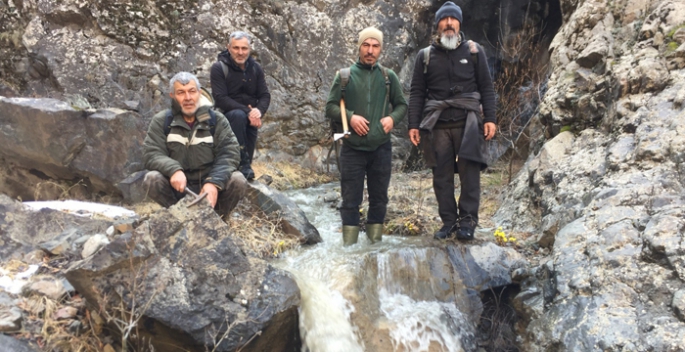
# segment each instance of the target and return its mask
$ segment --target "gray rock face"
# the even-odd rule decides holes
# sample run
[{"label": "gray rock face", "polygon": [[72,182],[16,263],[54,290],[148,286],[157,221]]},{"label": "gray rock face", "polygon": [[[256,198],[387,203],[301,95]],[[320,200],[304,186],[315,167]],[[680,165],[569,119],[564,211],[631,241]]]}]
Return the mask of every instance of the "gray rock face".
[{"label": "gray rock face", "polygon": [[[562,7],[570,10],[562,29],[551,46],[554,69],[539,117],[550,133],[550,138],[536,155],[532,155],[510,186],[510,191],[494,219],[512,232],[532,232],[539,245],[552,248],[551,258],[521,277],[521,292],[516,299],[517,310],[524,316],[518,327],[525,333],[521,349],[528,351],[594,351],[598,350],[677,351],[685,349],[685,325],[682,319],[682,291],[685,286],[685,248],[683,244],[685,225],[685,183],[683,163],[685,152],[685,115],[678,97],[685,86],[685,62],[668,48],[685,15],[685,3],[669,0],[650,2],[629,0],[611,3],[595,1],[562,1]],[[558,133],[565,125],[571,132]]]},{"label": "gray rock face", "polygon": [[[408,88],[415,57],[419,49],[429,44],[437,3],[429,1],[365,1],[345,2],[334,0],[283,1],[185,0],[172,3],[149,1],[92,1],[70,0],[55,2],[26,0],[9,2],[0,8],[0,92],[3,85],[24,96],[52,97],[68,101],[74,106],[99,108],[110,107],[139,111],[145,119],[168,105],[167,91],[168,79],[181,70],[197,73],[203,86],[209,86],[209,70],[218,53],[226,47],[228,34],[235,30],[244,30],[253,36],[253,55],[264,66],[273,101],[260,132],[258,147],[264,151],[281,151],[305,161],[312,158],[317,167],[329,162],[322,154],[322,140],[327,140],[329,124],[323,113],[324,103],[336,71],[356,60],[358,31],[368,26],[376,26],[384,32],[384,45],[381,63],[397,72],[404,86]],[[469,37],[484,45],[491,62],[495,62],[497,50],[489,44],[510,40],[524,24],[536,26],[546,15],[545,2],[540,0],[518,2],[513,6],[500,6],[501,0],[473,1],[460,1],[466,25],[461,27]],[[405,141],[396,145],[407,145],[405,129],[395,132]],[[395,151],[406,154],[408,148],[404,147]],[[501,33],[511,33],[503,39]]]},{"label": "gray rock face", "polygon": [[[116,183],[122,180],[132,172],[142,169],[142,145],[145,134],[144,123],[138,114],[115,109],[93,111],[77,110],[66,103],[52,99],[0,98],[0,133],[3,137],[0,141],[0,159],[37,174],[42,175],[43,179],[80,180],[91,193],[103,192],[107,194],[118,194]],[[20,190],[30,188],[26,181],[21,179],[24,174],[8,172],[8,179],[0,183],[0,192],[27,200],[34,199],[35,194]],[[15,183],[25,185],[18,189],[11,186]]]},{"label": "gray rock face", "polygon": [[18,340],[12,337],[0,334],[0,345],[3,346],[3,349],[8,352],[35,352],[39,349],[32,347],[26,343]]},{"label": "gray rock face", "polygon": [[[244,351],[290,351],[299,345],[299,331],[297,323],[297,307],[299,303],[299,289],[290,275],[272,267],[262,260],[247,257],[231,238],[228,227],[206,203],[187,208],[189,201],[182,200],[169,209],[163,209],[152,215],[132,232],[122,234],[92,256],[73,265],[66,276],[76,289],[84,295],[90,304],[109,304],[115,314],[122,301],[126,310],[135,312],[142,319],[146,336],[153,336],[153,344],[169,351],[169,346],[177,346],[178,350],[204,350],[205,346],[218,351],[233,351],[242,346]],[[134,309],[133,296],[138,304]]]}]

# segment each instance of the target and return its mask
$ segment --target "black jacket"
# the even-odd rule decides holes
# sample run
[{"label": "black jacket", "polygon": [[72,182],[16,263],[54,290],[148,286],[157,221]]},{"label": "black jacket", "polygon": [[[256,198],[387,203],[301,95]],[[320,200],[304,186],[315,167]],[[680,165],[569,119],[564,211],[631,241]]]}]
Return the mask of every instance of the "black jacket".
[{"label": "black jacket", "polygon": [[264,73],[261,66],[250,56],[246,61],[245,70],[243,70],[231,60],[229,50],[225,50],[218,55],[218,60],[225,63],[228,67],[228,75],[224,76],[223,68],[220,62],[215,62],[211,68],[210,75],[212,94],[215,101],[215,106],[225,112],[237,109],[242,110],[249,114],[248,104],[257,109],[264,115],[268,109],[271,97],[265,81]]},{"label": "black jacket", "polygon": [[[453,50],[448,50],[435,43],[431,44],[431,51],[428,69],[424,76],[424,55],[423,50],[419,51],[415,63],[411,85],[408,118],[408,129],[418,129],[424,115],[424,107],[426,99],[431,100],[445,100],[450,99],[457,93],[464,93],[479,92],[481,96],[481,103],[483,107],[484,121],[496,123],[495,109],[496,105],[494,87],[489,71],[485,54],[479,45],[478,62],[475,63],[469,50],[469,46],[466,41],[462,41],[461,45]],[[462,120],[466,118],[466,111],[461,109],[449,108],[442,112],[439,120]]]}]

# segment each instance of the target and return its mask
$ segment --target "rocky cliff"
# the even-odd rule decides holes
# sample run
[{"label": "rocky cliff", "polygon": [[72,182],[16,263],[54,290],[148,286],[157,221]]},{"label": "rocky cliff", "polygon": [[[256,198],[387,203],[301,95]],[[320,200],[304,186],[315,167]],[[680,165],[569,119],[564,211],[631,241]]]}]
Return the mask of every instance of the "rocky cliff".
[{"label": "rocky cliff", "polygon": [[537,245],[551,249],[551,255],[522,279],[522,291],[517,298],[517,305],[524,318],[519,325],[525,351],[682,351],[685,347],[685,269],[685,196],[685,110],[685,4],[681,1],[561,1],[565,22],[550,47],[553,70],[537,121],[537,130],[546,133],[537,150],[511,185],[506,199],[496,215],[496,221],[517,232],[530,232],[536,236]]}]

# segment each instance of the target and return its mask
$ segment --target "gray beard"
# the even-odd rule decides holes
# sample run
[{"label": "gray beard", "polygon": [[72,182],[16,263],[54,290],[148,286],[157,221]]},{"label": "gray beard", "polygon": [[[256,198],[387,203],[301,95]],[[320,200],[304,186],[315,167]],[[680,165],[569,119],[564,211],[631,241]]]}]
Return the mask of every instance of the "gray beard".
[{"label": "gray beard", "polygon": [[460,42],[460,36],[458,35],[449,36],[447,35],[442,35],[440,38],[440,44],[445,48],[449,50],[453,50],[457,48],[459,46]]}]

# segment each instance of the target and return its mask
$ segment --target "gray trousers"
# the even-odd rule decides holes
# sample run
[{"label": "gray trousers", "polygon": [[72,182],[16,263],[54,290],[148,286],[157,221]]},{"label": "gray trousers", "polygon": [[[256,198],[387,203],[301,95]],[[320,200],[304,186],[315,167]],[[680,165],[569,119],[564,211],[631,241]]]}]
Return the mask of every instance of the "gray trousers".
[{"label": "gray trousers", "polygon": [[[157,171],[150,171],[145,175],[144,182],[145,188],[147,191],[147,196],[159,204],[167,208],[173,205],[186,195],[185,193],[179,193],[171,187],[169,179]],[[247,189],[247,181],[241,172],[235,171],[228,180],[223,190],[219,192],[215,210],[222,218],[227,215],[234,209],[238,203],[244,196]],[[201,189],[201,184],[197,183],[188,183],[187,186],[194,192],[199,193]]]}]

